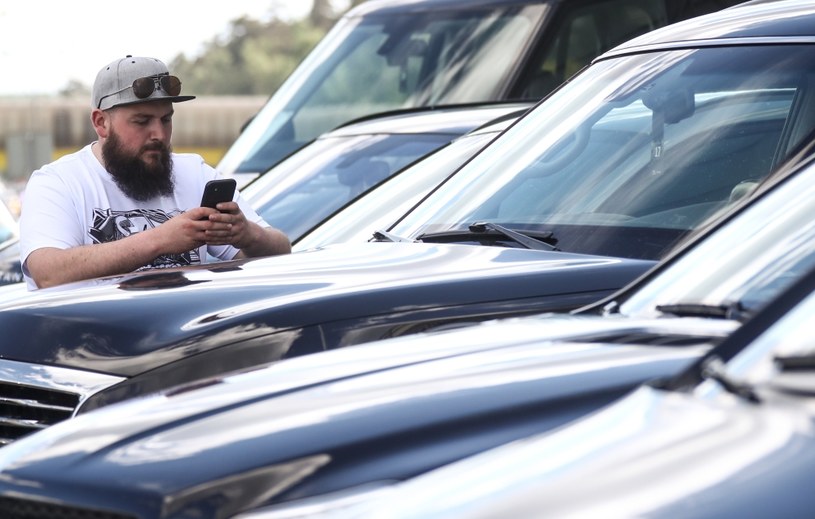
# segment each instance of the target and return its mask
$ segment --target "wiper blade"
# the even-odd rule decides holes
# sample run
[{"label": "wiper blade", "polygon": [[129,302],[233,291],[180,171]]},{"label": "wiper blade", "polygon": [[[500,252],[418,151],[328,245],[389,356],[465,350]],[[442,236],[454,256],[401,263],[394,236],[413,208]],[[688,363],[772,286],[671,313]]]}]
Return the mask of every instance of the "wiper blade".
[{"label": "wiper blade", "polygon": [[554,236],[551,232],[547,233],[545,238],[540,239],[531,237],[495,223],[489,222],[477,222],[472,224],[468,227],[471,232],[476,233],[483,233],[490,230],[499,233],[525,247],[534,250],[559,250],[553,245],[543,240],[550,239]]},{"label": "wiper blade", "polygon": [[373,233],[373,239],[376,241],[399,242],[413,242],[413,240],[399,236],[384,230],[378,230]]},{"label": "wiper blade", "polygon": [[743,306],[740,302],[736,301],[731,303],[719,305],[712,305],[697,303],[685,303],[657,305],[655,310],[680,317],[707,317],[720,318],[744,322],[751,316],[752,312]]},{"label": "wiper blade", "polygon": [[468,226],[468,231],[463,231],[459,230],[425,234],[418,237],[418,241],[436,241],[451,242],[455,240],[461,241],[461,236],[470,237],[482,235],[487,236],[498,236],[502,238],[507,239],[528,249],[536,250],[555,251],[559,251],[551,242],[556,243],[557,241],[552,232],[538,233],[534,233],[534,237],[491,222],[477,222]]},{"label": "wiper blade", "polygon": [[803,355],[775,356],[773,360],[779,372],[768,382],[769,387],[784,393],[808,397],[815,395],[815,361],[815,355],[807,354]]},{"label": "wiper blade", "polygon": [[701,375],[703,379],[708,379],[716,381],[720,386],[728,392],[753,403],[759,403],[761,402],[751,386],[745,383],[734,380],[726,373],[724,364],[720,358],[713,356],[706,360],[702,367]]},{"label": "wiper blade", "polygon": [[815,356],[811,355],[796,355],[794,356],[777,356],[773,359],[781,371],[815,371]]}]

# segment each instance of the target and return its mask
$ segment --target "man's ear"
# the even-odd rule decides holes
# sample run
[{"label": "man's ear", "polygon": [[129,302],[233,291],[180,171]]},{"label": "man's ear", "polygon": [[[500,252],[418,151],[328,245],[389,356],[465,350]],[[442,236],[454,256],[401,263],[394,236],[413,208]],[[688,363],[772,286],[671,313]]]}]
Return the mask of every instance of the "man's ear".
[{"label": "man's ear", "polygon": [[99,138],[107,138],[109,133],[110,119],[107,113],[100,109],[94,109],[90,116],[92,125]]}]

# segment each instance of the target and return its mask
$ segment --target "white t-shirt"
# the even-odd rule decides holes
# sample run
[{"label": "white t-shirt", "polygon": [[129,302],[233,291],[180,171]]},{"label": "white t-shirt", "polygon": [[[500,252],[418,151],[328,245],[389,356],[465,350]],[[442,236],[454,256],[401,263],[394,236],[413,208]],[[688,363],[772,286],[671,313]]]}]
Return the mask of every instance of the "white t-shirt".
[{"label": "white t-shirt", "polygon": [[[25,188],[25,201],[20,218],[20,244],[23,273],[29,289],[37,288],[27,270],[25,262],[31,251],[45,247],[64,249],[85,245],[114,241],[153,227],[186,210],[199,206],[206,182],[222,176],[198,155],[173,153],[174,192],[172,196],[165,196],[141,202],[130,199],[120,189],[91,151],[91,144],[75,153],[67,155],[33,172]],[[181,266],[205,263],[208,254],[222,260],[232,259],[239,251],[231,246],[204,246],[182,254],[160,256],[142,269]],[[237,192],[236,199],[247,219],[265,227],[269,226]]]}]

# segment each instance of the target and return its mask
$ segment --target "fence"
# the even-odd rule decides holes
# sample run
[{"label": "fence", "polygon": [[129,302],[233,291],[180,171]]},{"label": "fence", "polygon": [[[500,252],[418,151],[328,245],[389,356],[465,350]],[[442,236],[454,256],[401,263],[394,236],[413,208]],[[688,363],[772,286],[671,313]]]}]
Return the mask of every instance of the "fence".
[{"label": "fence", "polygon": [[[0,174],[11,180],[25,178],[34,169],[51,160],[57,155],[80,148],[97,137],[90,124],[90,102],[84,98],[35,97],[0,99],[0,143],[2,147],[0,158]],[[261,108],[267,98],[262,96],[215,96],[211,97],[199,97],[190,102],[176,104],[173,128],[173,146],[178,149],[213,149],[225,151],[237,137],[243,125]]]}]

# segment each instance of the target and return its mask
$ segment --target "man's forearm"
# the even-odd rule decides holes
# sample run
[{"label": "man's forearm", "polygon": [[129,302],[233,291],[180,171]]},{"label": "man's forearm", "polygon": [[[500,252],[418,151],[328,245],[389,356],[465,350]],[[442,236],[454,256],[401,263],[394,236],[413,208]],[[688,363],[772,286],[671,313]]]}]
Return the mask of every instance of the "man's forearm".
[{"label": "man's forearm", "polygon": [[81,246],[68,249],[46,248],[35,250],[28,256],[26,263],[29,273],[38,287],[43,288],[103,276],[128,273],[150,263],[160,254],[146,233],[141,233],[109,243]]},{"label": "man's forearm", "polygon": [[287,254],[291,252],[291,246],[289,241],[285,234],[278,230],[273,228],[265,228],[260,226],[255,223],[250,222],[249,225],[253,226],[252,231],[253,238],[246,244],[242,246],[236,258],[242,258],[268,256],[283,254]]}]

